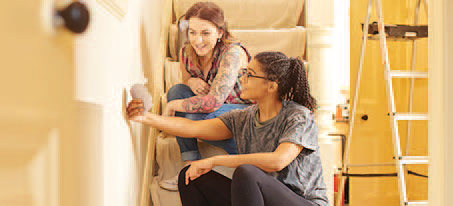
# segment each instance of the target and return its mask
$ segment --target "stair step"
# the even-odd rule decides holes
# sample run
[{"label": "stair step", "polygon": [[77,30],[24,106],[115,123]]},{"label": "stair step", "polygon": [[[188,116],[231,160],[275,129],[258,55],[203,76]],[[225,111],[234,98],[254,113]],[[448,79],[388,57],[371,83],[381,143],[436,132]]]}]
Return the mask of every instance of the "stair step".
[{"label": "stair step", "polygon": [[400,162],[403,164],[428,164],[429,162],[429,158],[426,156],[404,156],[400,157]]},{"label": "stair step", "polygon": [[412,71],[397,70],[394,70],[390,71],[390,77],[395,78],[428,78],[428,72]]},{"label": "stair step", "polygon": [[428,120],[428,114],[426,113],[397,113],[394,115],[394,119],[397,120]]},{"label": "stair step", "polygon": [[424,201],[414,201],[406,202],[405,206],[406,205],[429,205],[427,201],[423,200]]}]

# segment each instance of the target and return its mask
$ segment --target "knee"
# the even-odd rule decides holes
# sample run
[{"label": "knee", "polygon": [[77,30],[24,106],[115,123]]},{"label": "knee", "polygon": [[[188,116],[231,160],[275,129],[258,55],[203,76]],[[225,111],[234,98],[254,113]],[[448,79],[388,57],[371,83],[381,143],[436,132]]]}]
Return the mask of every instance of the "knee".
[{"label": "knee", "polygon": [[167,93],[167,102],[177,99],[181,99],[188,98],[188,96],[194,96],[190,94],[193,93],[190,88],[187,85],[183,84],[177,84],[173,86],[172,86]]},{"label": "knee", "polygon": [[247,180],[249,181],[254,179],[259,172],[263,172],[260,169],[255,166],[248,164],[244,164],[246,165],[240,165],[240,166],[236,168],[235,172],[233,174],[233,181],[243,181]]}]

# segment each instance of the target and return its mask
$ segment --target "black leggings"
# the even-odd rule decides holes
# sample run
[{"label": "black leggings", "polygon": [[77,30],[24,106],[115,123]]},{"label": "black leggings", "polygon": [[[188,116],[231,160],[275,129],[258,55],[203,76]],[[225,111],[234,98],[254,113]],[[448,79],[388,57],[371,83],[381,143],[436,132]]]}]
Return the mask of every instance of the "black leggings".
[{"label": "black leggings", "polygon": [[189,185],[185,185],[185,174],[189,166],[182,169],[179,175],[178,184],[182,206],[265,206],[314,206],[315,204],[303,198],[295,193],[282,183],[273,177],[267,174],[260,169],[252,165],[241,165],[234,172],[232,180],[214,171],[211,171],[190,182]]}]

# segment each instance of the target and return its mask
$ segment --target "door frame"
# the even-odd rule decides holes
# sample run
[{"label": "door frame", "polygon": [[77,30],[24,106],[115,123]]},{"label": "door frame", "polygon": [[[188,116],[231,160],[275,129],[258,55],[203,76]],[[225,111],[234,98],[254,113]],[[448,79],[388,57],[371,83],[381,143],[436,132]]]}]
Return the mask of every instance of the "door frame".
[{"label": "door frame", "polygon": [[447,80],[453,78],[453,74],[448,72],[448,65],[453,63],[453,60],[448,58],[448,54],[453,52],[453,43],[447,33],[453,33],[453,23],[446,21],[453,18],[453,14],[448,12],[453,6],[453,2],[446,0],[428,0],[428,9],[429,13],[428,24],[430,34],[428,38],[428,43],[429,47],[428,51],[429,71],[430,80],[428,84],[428,104],[430,121],[429,126],[429,148],[431,159],[429,167],[429,178],[428,182],[429,192],[429,199],[430,205],[443,206],[453,201],[453,197],[448,194],[453,194],[453,177],[450,175],[453,171],[453,152],[451,148],[453,141],[449,136],[453,131],[452,125],[453,119],[453,113],[449,105],[453,105],[453,82]]}]

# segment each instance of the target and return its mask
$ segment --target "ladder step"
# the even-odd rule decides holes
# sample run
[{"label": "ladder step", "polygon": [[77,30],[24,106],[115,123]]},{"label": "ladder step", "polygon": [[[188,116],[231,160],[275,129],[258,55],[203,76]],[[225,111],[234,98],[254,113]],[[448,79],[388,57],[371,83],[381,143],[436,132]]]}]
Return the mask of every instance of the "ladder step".
[{"label": "ladder step", "polygon": [[414,201],[406,202],[405,206],[406,205],[428,205],[428,202],[423,200],[424,201]]},{"label": "ladder step", "polygon": [[428,164],[429,162],[429,158],[426,156],[404,156],[400,157],[400,162],[403,164]]},{"label": "ladder step", "polygon": [[411,71],[397,70],[394,70],[390,71],[390,77],[395,78],[428,78],[428,72]]},{"label": "ladder step", "polygon": [[[387,36],[386,39],[388,41],[396,42],[400,42],[415,41],[421,39],[420,37],[397,37]],[[380,41],[380,39],[379,35],[371,35],[366,39],[376,41]],[[362,37],[363,39],[363,36]]]},{"label": "ladder step", "polygon": [[[424,38],[428,37],[428,26],[426,25],[411,25],[385,24],[384,26],[384,30],[386,34],[386,36],[391,37],[413,37]],[[368,30],[368,34],[372,35],[376,35],[379,34],[379,28],[378,22],[374,22],[371,24],[369,24]],[[363,30],[365,26],[362,22],[362,30]]]},{"label": "ladder step", "polygon": [[428,120],[428,114],[424,113],[397,113],[394,115],[394,119],[397,120]]}]

